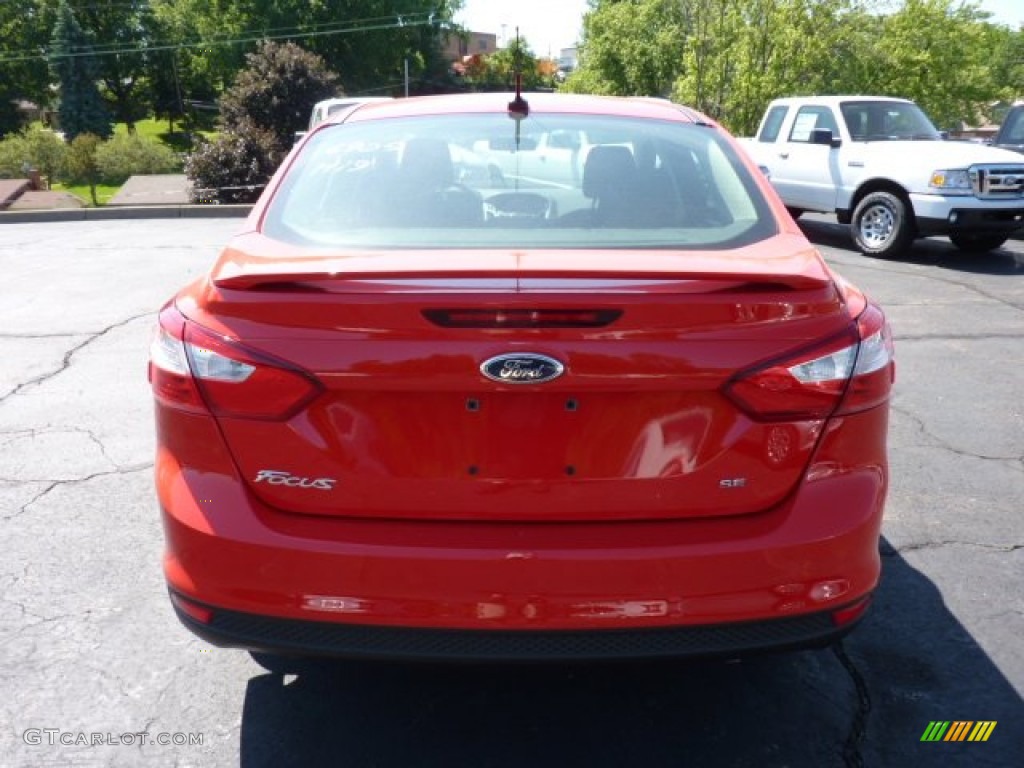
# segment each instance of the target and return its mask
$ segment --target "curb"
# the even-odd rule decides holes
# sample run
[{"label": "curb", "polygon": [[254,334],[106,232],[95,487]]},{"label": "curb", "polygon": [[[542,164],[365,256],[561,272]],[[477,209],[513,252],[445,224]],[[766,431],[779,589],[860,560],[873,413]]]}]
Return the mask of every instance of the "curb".
[{"label": "curb", "polygon": [[0,223],[37,223],[75,221],[133,219],[202,218],[243,218],[248,216],[253,206],[249,204],[229,204],[227,205],[171,205],[86,208],[0,211]]}]

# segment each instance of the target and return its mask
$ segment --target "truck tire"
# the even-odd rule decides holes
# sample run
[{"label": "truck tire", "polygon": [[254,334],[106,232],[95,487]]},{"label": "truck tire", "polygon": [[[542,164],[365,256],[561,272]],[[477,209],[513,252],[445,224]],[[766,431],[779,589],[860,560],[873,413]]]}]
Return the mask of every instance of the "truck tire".
[{"label": "truck tire", "polygon": [[961,232],[949,234],[949,238],[954,245],[961,250],[972,253],[981,253],[997,249],[1005,243],[1008,238],[1007,235],[988,233],[978,233]]},{"label": "truck tire", "polygon": [[853,238],[857,247],[862,253],[882,258],[892,258],[905,252],[913,239],[912,225],[907,213],[907,204],[902,198],[889,192],[878,191],[866,195],[855,208],[850,225]]},{"label": "truck tire", "polygon": [[786,210],[794,220],[799,219],[804,212],[803,209],[786,206]]}]

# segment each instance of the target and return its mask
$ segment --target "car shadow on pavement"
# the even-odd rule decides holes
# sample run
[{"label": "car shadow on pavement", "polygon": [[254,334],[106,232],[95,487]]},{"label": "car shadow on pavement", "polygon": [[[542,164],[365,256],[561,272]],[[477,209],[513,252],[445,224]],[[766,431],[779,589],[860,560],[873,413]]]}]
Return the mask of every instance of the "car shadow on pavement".
[{"label": "car shadow on pavement", "polygon": [[[259,674],[248,682],[241,726],[240,765],[244,768],[323,765],[400,767],[417,766],[767,766],[998,766],[1015,764],[1024,748],[1024,701],[979,645],[948,610],[936,586],[883,541],[884,577],[866,622],[838,648],[757,657],[739,662],[715,661],[569,665],[443,665],[348,662],[317,663],[299,677]],[[925,729],[934,720],[993,720],[998,722],[987,743],[921,742]]]},{"label": "car shadow on pavement", "polygon": [[[898,259],[886,260],[863,256],[878,263],[894,262],[932,266],[956,272],[990,275],[1024,276],[1024,241],[1011,241],[1000,249],[985,253],[973,254],[962,251],[954,246],[945,238],[926,238],[914,241],[909,251]],[[806,237],[813,243],[846,250],[856,254],[848,227],[831,221],[808,219],[801,217],[799,224]],[[1017,242],[1016,250],[1011,247],[1013,242]]]}]

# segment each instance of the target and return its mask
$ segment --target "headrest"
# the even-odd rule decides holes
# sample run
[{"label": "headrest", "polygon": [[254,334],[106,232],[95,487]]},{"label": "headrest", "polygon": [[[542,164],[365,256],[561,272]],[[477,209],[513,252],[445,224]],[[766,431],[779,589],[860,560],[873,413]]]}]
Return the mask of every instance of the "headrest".
[{"label": "headrest", "polygon": [[448,144],[442,140],[422,137],[408,140],[405,144],[400,161],[400,170],[403,175],[419,184],[430,186],[446,186],[454,180],[454,171]]},{"label": "headrest", "polygon": [[599,145],[591,149],[584,164],[582,190],[584,195],[590,198],[600,198],[629,183],[636,174],[636,166],[632,152],[628,147],[612,145]]}]

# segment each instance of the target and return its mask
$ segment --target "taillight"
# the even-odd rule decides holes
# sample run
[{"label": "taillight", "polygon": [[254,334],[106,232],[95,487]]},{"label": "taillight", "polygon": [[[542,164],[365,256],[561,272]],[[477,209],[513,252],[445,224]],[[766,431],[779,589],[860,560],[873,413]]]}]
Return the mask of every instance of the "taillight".
[{"label": "taillight", "polygon": [[202,624],[210,624],[213,618],[213,610],[193,601],[187,599],[172,591],[169,594],[172,604],[183,613]]},{"label": "taillight", "polygon": [[857,321],[856,329],[782,359],[763,364],[737,374],[726,387],[725,392],[732,400],[753,418],[766,421],[814,420],[858,412],[883,403],[889,397],[894,377],[894,358],[891,334],[881,310],[869,304]]},{"label": "taillight", "polygon": [[158,327],[151,346],[150,361],[150,378],[156,398],[165,405],[190,412],[212,412],[219,416],[267,420],[286,420],[320,393],[320,385],[306,373],[284,362],[247,348],[235,341],[188,322],[172,305],[161,311]]},{"label": "taillight", "polygon": [[184,317],[172,306],[167,306],[161,311],[150,347],[149,378],[155,397],[161,404],[181,410],[198,413],[208,413],[208,409],[204,403],[191,373],[182,339],[184,331]]},{"label": "taillight", "polygon": [[858,319],[858,332],[861,339],[853,375],[838,413],[844,415],[866,410],[881,404],[889,398],[895,378],[895,353],[891,330],[881,310],[869,303]]}]

